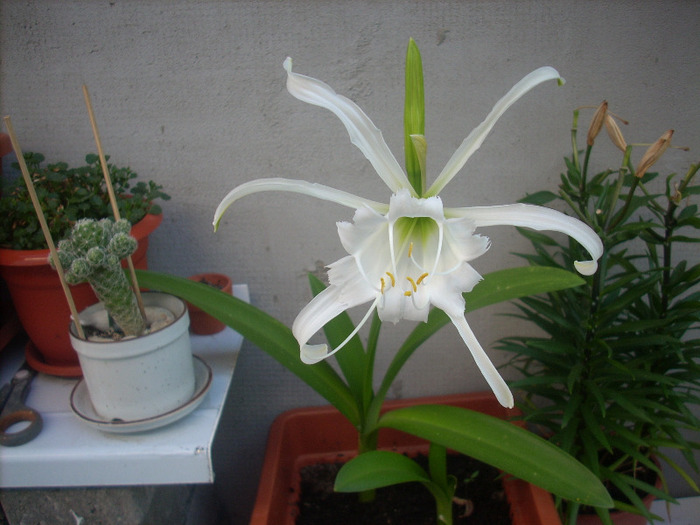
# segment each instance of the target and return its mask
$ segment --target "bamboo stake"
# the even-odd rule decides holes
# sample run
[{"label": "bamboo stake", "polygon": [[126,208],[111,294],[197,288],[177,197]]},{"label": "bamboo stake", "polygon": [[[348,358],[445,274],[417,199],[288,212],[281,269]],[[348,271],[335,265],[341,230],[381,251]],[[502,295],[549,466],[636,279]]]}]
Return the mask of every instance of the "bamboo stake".
[{"label": "bamboo stake", "polygon": [[[89,93],[86,85],[82,86],[85,101],[101,165],[107,189],[115,220],[120,220],[120,214],[109,171],[98,130],[97,124],[94,113]],[[131,254],[127,258],[128,268],[132,283],[132,287],[136,296],[139,309],[145,322],[146,320],[146,315],[142,297],[138,283]]]},{"label": "bamboo stake", "polygon": [[59,259],[58,254],[45,218],[33,183],[16,136],[9,116],[5,116],[4,121],[14,150],[24,179],[50,252],[51,257],[53,262],[70,309],[71,315],[78,335],[81,339],[85,339],[85,335],[81,324],[80,323],[77,309],[68,285],[65,280],[63,269]]}]

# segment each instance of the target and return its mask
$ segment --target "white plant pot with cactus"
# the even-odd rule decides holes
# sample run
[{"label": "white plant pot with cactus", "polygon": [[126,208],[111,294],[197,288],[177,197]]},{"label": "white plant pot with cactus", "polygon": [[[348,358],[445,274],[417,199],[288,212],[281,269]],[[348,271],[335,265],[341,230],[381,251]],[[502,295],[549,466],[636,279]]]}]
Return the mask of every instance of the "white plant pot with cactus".
[{"label": "white plant pot with cactus", "polygon": [[[158,323],[163,316],[174,317],[174,322],[142,336],[117,340],[109,340],[99,336],[90,336],[87,340],[79,338],[72,326],[70,333],[71,343],[78,354],[84,378],[93,407],[100,416],[107,420],[137,421],[162,415],[183,405],[192,397],[195,386],[193,363],[189,335],[189,319],[186,304],[175,296],[159,293],[144,293],[143,299],[148,321]],[[102,302],[83,310],[79,315],[82,326],[109,331],[108,315]]]},{"label": "white plant pot with cactus", "polygon": [[82,311],[79,315],[82,337],[75,324],[71,324],[70,335],[72,345],[78,354],[89,396],[96,413],[105,420],[138,421],[163,415],[180,407],[192,397],[195,387],[195,376],[189,336],[189,319],[186,304],[176,296],[160,293],[143,293],[142,309],[133,289],[120,265],[120,260],[132,253],[137,243],[129,234],[129,222],[104,219],[99,221],[83,220],[76,223],[69,238],[58,243],[58,257],[68,283],[89,281],[101,302]]}]

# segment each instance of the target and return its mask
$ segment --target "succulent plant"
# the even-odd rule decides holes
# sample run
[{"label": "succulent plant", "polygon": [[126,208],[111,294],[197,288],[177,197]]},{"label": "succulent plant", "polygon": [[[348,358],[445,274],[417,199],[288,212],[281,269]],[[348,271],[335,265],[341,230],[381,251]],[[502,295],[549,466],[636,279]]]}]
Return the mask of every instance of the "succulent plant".
[{"label": "succulent plant", "polygon": [[58,256],[68,284],[89,283],[100,301],[104,303],[106,309],[125,335],[139,335],[145,330],[145,322],[140,311],[135,294],[120,264],[121,260],[134,252],[137,247],[137,241],[130,234],[131,223],[125,219],[114,221],[110,219],[82,219],[75,223],[68,237],[58,243]]},{"label": "succulent plant", "polygon": [[[24,159],[29,170],[53,239],[65,238],[76,221],[84,218],[99,219],[111,217],[113,213],[98,155],[86,154],[84,166],[70,167],[66,162],[44,163],[44,156],[40,153],[24,152]],[[21,177],[12,178],[11,172],[2,182],[2,196],[0,200],[0,247],[18,250],[48,249],[25,183]],[[138,175],[128,167],[118,167],[109,163],[109,171],[121,216],[136,225],[147,213],[160,214],[162,209],[153,201],[158,199],[169,200],[170,196],[161,191],[162,187],[153,182],[136,181]],[[15,162],[12,167],[18,172],[20,166]]]}]

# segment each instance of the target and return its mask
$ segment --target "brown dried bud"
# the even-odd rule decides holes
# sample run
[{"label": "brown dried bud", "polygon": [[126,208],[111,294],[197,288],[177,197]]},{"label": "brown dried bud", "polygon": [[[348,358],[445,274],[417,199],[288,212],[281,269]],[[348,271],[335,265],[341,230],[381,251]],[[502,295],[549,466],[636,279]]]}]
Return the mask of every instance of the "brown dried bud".
[{"label": "brown dried bud", "polygon": [[657,162],[660,157],[666,150],[670,146],[671,140],[674,130],[671,129],[667,131],[654,143],[649,147],[642,157],[636,169],[635,174],[636,177],[641,178],[652,165]]},{"label": "brown dried bud", "polygon": [[587,139],[587,145],[592,146],[597,136],[602,128],[607,112],[608,105],[607,101],[603,101],[598,107],[594,115],[588,130]]},{"label": "brown dried bud", "polygon": [[608,134],[613,144],[617,147],[624,153],[627,148],[627,144],[622,134],[620,129],[615,120],[611,115],[607,114],[605,117],[605,126]]}]

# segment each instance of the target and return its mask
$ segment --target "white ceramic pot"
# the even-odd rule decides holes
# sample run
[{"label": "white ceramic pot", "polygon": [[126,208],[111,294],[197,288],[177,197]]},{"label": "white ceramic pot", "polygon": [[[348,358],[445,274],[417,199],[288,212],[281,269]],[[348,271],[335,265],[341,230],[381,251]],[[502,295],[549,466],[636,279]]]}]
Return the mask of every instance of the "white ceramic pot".
[{"label": "white ceramic pot", "polygon": [[[149,292],[143,294],[144,306],[160,306],[173,313],[175,320],[172,324],[143,336],[119,341],[91,341],[78,338],[71,323],[70,336],[71,342],[78,355],[89,396],[95,410],[101,417],[111,420],[136,421],[164,414],[179,407],[189,400],[194,392],[195,380],[189,333],[189,317],[185,303],[177,297],[162,293]],[[79,315],[83,325],[106,326],[107,314],[101,302],[82,311]]]}]

